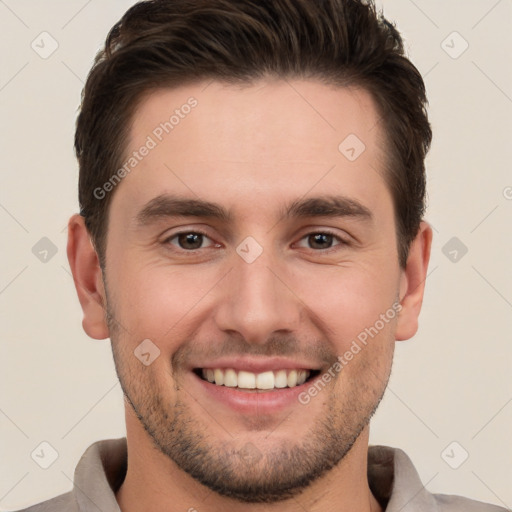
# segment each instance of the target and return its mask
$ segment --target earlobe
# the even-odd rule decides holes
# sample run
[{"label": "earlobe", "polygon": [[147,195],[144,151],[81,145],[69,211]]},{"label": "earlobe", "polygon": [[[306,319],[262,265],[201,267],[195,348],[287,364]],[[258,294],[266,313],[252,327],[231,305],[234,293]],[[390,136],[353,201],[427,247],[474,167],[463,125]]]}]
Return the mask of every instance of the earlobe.
[{"label": "earlobe", "polygon": [[85,331],[93,339],[104,339],[109,337],[109,332],[106,320],[105,308],[106,302],[105,292],[103,286],[102,271],[99,264],[98,256],[90,239],[83,217],[77,214],[71,217],[68,224],[68,233],[67,254],[79,300],[84,314],[82,325]]},{"label": "earlobe", "polygon": [[428,222],[422,221],[419,228],[417,236],[411,244],[406,266],[402,271],[400,286],[400,300],[402,308],[399,315],[395,335],[396,340],[400,341],[409,339],[417,332],[418,326],[418,319],[422,304],[432,241],[432,230]]}]

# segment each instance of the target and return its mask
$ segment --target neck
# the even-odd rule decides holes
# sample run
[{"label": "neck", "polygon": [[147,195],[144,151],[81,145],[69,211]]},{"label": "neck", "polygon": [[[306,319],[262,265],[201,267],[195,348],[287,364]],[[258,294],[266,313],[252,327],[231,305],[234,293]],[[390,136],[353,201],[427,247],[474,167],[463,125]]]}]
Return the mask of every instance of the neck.
[{"label": "neck", "polygon": [[345,457],[338,465],[308,487],[299,495],[291,499],[272,504],[253,504],[241,503],[222,496],[205,487],[180,469],[176,464],[157,449],[132,412],[126,404],[127,443],[128,451],[128,468],[124,482],[115,495],[122,512],[135,512],[141,510],[152,510],[152,512],[172,512],[177,511],[200,512],[204,510],[211,512],[223,512],[227,510],[234,512],[296,512],[306,510],[313,512],[355,511],[360,512],[383,512],[381,507],[369,489],[367,475],[367,457],[369,430],[367,426]]}]

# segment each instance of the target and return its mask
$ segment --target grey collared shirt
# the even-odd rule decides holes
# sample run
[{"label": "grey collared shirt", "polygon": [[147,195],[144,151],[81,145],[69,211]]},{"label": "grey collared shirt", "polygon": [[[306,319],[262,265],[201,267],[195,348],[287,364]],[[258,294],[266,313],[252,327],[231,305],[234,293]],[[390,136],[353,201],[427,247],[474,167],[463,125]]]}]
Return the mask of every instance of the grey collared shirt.
[{"label": "grey collared shirt", "polygon": [[[410,459],[402,450],[383,446],[370,446],[368,454],[368,478],[371,490],[387,512],[508,512],[503,508],[453,495],[432,494],[425,489]],[[115,493],[124,480],[127,466],[127,449],[126,438],[104,440],[94,443],[85,451],[76,468],[74,478],[74,486],[71,491],[49,500],[27,508],[20,512],[99,512],[121,512],[115,497]]]}]

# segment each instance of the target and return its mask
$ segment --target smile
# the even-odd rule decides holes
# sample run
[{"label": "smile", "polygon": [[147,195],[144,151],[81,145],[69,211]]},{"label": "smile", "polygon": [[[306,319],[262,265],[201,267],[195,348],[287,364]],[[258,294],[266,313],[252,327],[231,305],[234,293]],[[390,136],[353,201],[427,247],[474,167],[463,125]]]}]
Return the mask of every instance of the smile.
[{"label": "smile", "polygon": [[257,373],[241,370],[236,370],[232,368],[202,368],[193,370],[202,379],[218,386],[222,386],[244,390],[268,390],[288,388],[292,388],[302,385],[309,379],[313,378],[320,373],[318,370],[295,369],[283,369],[272,371],[266,371]]}]

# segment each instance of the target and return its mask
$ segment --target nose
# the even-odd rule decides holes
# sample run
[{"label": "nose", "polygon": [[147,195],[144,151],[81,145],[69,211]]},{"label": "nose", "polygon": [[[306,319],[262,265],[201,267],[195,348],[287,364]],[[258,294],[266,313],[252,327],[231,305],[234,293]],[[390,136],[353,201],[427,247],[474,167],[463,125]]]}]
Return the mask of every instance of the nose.
[{"label": "nose", "polygon": [[268,341],[271,336],[277,333],[290,333],[297,330],[304,305],[293,290],[293,284],[283,265],[278,263],[268,255],[268,251],[263,251],[262,255],[254,262],[248,263],[236,254],[233,258],[234,266],[226,277],[214,316],[218,328],[226,332],[236,332],[244,338],[248,343],[263,344]]}]

